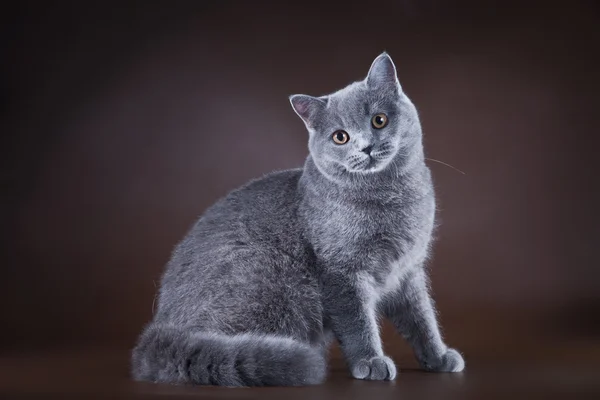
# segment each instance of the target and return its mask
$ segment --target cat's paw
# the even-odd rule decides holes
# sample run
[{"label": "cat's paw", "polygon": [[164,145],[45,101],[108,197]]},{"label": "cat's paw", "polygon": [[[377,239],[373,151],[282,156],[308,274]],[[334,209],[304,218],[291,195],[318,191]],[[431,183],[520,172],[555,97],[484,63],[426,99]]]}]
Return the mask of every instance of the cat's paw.
[{"label": "cat's paw", "polygon": [[352,376],[356,379],[375,380],[394,380],[397,373],[394,363],[388,356],[377,356],[368,360],[364,359],[357,362],[351,367]]},{"label": "cat's paw", "polygon": [[440,357],[434,361],[423,362],[422,365],[425,370],[432,372],[462,372],[465,366],[465,362],[461,354],[457,350],[453,349],[449,349]]}]

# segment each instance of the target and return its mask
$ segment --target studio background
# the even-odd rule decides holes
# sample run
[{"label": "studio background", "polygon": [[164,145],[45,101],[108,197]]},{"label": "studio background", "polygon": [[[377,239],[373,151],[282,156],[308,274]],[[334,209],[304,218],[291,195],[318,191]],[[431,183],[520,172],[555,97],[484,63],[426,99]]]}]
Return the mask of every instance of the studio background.
[{"label": "studio background", "polygon": [[[402,86],[416,105],[422,118],[426,156],[452,165],[462,172],[429,160],[438,196],[440,226],[430,267],[433,289],[448,342],[464,351],[471,366],[514,356],[531,343],[593,340],[600,332],[598,174],[600,66],[597,60],[600,41],[598,5],[592,1],[548,2],[425,1],[334,2],[125,2],[117,4],[68,2],[21,2],[3,16],[1,159],[3,263],[0,284],[0,350],[5,353],[86,347],[129,349],[152,313],[154,295],[172,248],[207,206],[250,179],[277,170],[301,166],[307,154],[307,133],[288,103],[290,93],[319,95],[329,93],[365,76],[372,60],[385,49],[394,58]],[[404,346],[386,325],[383,342]]]}]

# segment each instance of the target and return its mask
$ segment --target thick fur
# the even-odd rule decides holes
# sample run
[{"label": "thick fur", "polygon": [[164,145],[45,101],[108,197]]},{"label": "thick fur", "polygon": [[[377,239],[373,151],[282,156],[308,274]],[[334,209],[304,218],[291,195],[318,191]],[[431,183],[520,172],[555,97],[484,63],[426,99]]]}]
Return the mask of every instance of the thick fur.
[{"label": "thick fur", "polygon": [[209,334],[176,327],[152,324],[148,327],[142,336],[133,360],[135,378],[139,380],[152,380],[157,382],[178,383],[190,382],[202,385],[241,386],[286,385],[307,385],[321,383],[326,373],[326,362],[321,353],[308,345],[287,338],[270,335],[255,335],[243,334],[233,335]]},{"label": "thick fur", "polygon": [[[175,248],[161,283],[157,312],[133,351],[133,375],[136,379],[158,382],[206,384],[228,386],[305,385],[321,383],[326,377],[325,356],[332,337],[338,340],[353,378],[390,381],[396,377],[396,366],[383,352],[377,321],[379,316],[388,317],[411,345],[424,370],[454,372],[464,369],[462,356],[442,341],[424,267],[429,252],[435,214],[435,197],[429,169],[424,162],[421,128],[416,108],[401,89],[392,60],[385,53],[376,58],[366,78],[328,96],[297,95],[290,97],[291,105],[304,122],[309,134],[309,152],[304,168],[273,173],[244,185],[210,207]],[[389,123],[381,129],[373,128],[372,117],[379,113],[386,113]],[[332,141],[333,132],[343,129],[351,139],[343,146]]]}]

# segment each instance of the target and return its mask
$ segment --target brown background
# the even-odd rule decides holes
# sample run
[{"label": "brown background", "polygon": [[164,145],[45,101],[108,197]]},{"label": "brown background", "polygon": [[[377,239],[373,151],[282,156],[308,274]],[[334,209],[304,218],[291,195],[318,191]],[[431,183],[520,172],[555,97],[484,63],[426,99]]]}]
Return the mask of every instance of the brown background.
[{"label": "brown background", "polygon": [[[423,123],[427,156],[451,164],[466,174],[431,161],[439,199],[441,225],[431,267],[434,290],[449,342],[462,347],[471,363],[496,361],[527,334],[532,342],[585,343],[600,333],[599,257],[597,251],[600,224],[597,155],[600,131],[600,8],[595,1],[491,2],[426,0],[328,4],[324,2],[150,2],[96,3],[22,3],[3,14],[1,181],[3,258],[0,285],[0,350],[8,353],[89,346],[129,349],[144,322],[151,318],[155,287],[173,246],[208,205],[246,181],[269,171],[300,166],[307,153],[307,134],[286,100],[291,93],[325,94],[364,77],[373,58],[386,49],[397,64],[400,81],[419,109]],[[386,328],[386,342],[397,341]]]}]

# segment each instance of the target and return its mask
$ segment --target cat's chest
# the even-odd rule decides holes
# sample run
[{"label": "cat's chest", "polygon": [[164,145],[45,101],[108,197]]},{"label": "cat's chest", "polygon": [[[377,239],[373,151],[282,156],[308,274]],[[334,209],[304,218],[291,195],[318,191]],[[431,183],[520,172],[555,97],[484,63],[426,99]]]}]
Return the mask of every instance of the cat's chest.
[{"label": "cat's chest", "polygon": [[[434,222],[435,201],[432,194],[415,190],[413,193],[400,193],[383,201],[341,202],[326,208],[316,231],[317,241],[317,252],[324,258],[333,262],[348,265],[355,263],[362,268],[373,269],[373,273],[392,273],[384,266],[401,265],[406,258],[417,257],[414,253],[421,253],[426,249]],[[386,278],[377,276],[377,280],[384,280]]]}]

